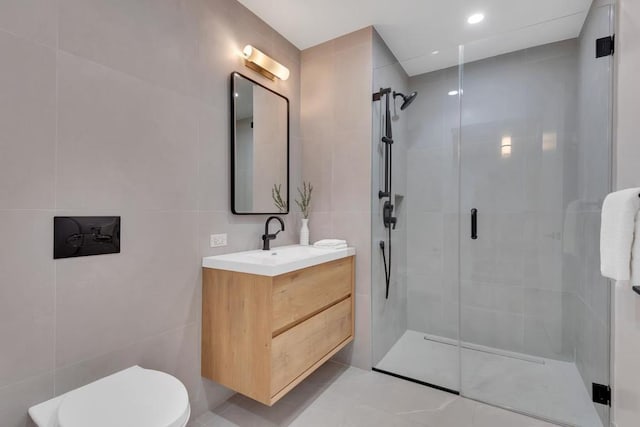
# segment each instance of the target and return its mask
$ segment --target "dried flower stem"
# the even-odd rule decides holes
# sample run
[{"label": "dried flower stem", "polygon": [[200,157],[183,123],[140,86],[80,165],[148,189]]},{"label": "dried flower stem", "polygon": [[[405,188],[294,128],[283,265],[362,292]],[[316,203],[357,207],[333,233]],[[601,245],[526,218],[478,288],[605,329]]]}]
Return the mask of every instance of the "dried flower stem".
[{"label": "dried flower stem", "polygon": [[274,202],[274,204],[281,214],[282,213],[286,213],[288,209],[288,204],[283,199],[281,195],[281,185],[277,185],[275,183],[272,189],[272,198]]},{"label": "dried flower stem", "polygon": [[310,206],[311,198],[313,187],[311,183],[303,182],[303,191],[298,186],[297,190],[301,200],[295,199],[296,203],[300,209],[303,215],[303,218],[308,219]]}]

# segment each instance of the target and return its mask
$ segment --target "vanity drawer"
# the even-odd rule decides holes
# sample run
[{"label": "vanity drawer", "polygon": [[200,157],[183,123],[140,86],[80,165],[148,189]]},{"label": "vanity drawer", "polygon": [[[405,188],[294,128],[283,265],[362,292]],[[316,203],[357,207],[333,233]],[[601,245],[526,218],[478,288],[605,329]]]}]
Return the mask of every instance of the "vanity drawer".
[{"label": "vanity drawer", "polygon": [[351,294],[353,275],[352,265],[354,257],[349,257],[275,277],[273,284],[273,307],[272,330],[275,336],[282,332],[295,323],[299,322]]},{"label": "vanity drawer", "polygon": [[272,359],[271,368],[271,395],[273,396],[298,377],[340,344],[351,336],[353,324],[352,299],[348,298],[279,335],[273,339],[271,350]]}]

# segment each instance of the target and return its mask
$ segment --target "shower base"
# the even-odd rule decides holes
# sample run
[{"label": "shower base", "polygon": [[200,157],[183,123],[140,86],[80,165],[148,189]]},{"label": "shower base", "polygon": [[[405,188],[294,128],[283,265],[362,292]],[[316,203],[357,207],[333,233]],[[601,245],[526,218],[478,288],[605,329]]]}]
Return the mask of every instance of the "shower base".
[{"label": "shower base", "polygon": [[[408,329],[375,367],[380,370],[460,392],[466,397],[565,424],[583,427],[603,427],[578,371],[573,363],[509,353],[498,350],[493,354],[485,347],[478,349],[464,347],[460,349],[455,345],[451,345],[447,339],[425,339],[425,334]],[[460,380],[460,370],[462,370],[463,385],[461,391]],[[462,356],[462,364],[458,363]]]}]

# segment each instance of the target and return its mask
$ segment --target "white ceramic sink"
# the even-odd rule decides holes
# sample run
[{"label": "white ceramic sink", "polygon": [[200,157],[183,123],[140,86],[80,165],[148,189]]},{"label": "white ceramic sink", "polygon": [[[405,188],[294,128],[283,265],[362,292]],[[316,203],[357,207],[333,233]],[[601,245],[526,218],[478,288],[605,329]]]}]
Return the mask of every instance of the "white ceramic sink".
[{"label": "white ceramic sink", "polygon": [[322,249],[309,246],[292,245],[273,248],[269,251],[255,250],[208,257],[203,258],[203,267],[267,276],[276,276],[304,268],[355,255],[355,248],[337,249]]}]

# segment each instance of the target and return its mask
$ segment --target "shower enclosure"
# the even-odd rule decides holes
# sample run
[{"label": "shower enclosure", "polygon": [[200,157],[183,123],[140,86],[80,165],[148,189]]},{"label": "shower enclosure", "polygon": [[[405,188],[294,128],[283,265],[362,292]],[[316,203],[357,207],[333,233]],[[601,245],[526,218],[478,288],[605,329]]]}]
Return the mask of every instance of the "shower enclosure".
[{"label": "shower enclosure", "polygon": [[[611,185],[612,56],[605,51],[607,38],[613,34],[613,6],[596,1],[587,16],[565,16],[550,23],[561,26],[581,19],[581,33],[486,57],[487,48],[497,41],[490,37],[458,46],[458,65],[409,77],[378,35],[374,42],[374,91],[387,87],[399,93],[419,92],[412,105],[403,111],[392,103],[390,119],[393,130],[393,188],[388,200],[393,204],[396,227],[391,233],[392,258],[388,296],[380,241],[388,240],[389,229],[384,224],[384,201],[376,196],[384,184],[384,142],[387,121],[384,102],[373,102],[372,251],[372,325],[373,369],[564,425],[587,427],[609,425],[608,387],[609,383],[610,288],[599,272],[599,224],[601,204]],[[542,32],[535,26],[498,35],[516,40]]]}]

